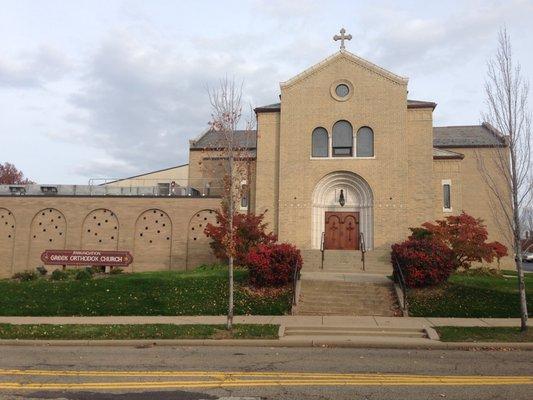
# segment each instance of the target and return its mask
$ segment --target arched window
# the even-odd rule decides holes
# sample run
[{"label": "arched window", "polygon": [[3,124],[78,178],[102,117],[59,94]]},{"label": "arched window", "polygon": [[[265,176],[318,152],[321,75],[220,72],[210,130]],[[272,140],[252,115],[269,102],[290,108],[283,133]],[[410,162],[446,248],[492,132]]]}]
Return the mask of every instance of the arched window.
[{"label": "arched window", "polygon": [[342,120],[335,123],[333,127],[332,138],[332,155],[335,157],[341,157],[352,156],[353,140],[353,132],[352,125],[347,121]]},{"label": "arched window", "polygon": [[374,157],[374,135],[372,129],[368,127],[363,127],[358,130],[356,144],[356,157]]},{"label": "arched window", "polygon": [[328,157],[328,135],[327,130],[321,127],[313,129],[312,136],[312,157]]}]

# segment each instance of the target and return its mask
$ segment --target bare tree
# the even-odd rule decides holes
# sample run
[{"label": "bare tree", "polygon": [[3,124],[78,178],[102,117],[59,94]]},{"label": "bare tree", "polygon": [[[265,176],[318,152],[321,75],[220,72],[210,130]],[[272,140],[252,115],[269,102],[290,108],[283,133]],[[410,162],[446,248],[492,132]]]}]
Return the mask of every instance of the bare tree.
[{"label": "bare tree", "polygon": [[527,320],[528,316],[524,278],[521,255],[521,247],[522,227],[520,221],[520,212],[531,202],[532,182],[533,177],[532,166],[532,143],[531,116],[528,106],[529,86],[521,74],[520,64],[513,61],[510,38],[505,28],[499,30],[497,54],[488,61],[488,73],[485,85],[487,111],[482,116],[505,146],[496,146],[489,152],[476,151],[478,167],[491,193],[492,208],[495,212],[496,220],[502,231],[506,234],[508,242],[512,244],[517,272],[521,314],[521,331],[527,330]]},{"label": "bare tree", "polygon": [[[224,243],[228,257],[229,292],[229,300],[227,320],[227,328],[231,329],[233,324],[234,304],[234,281],[233,276],[236,245],[235,247],[234,217],[243,195],[248,196],[250,180],[250,161],[253,155],[249,152],[254,135],[255,117],[251,109],[248,117],[243,122],[242,84],[237,84],[234,79],[225,78],[221,80],[217,88],[208,90],[209,98],[212,111],[210,126],[212,140],[209,144],[209,157],[214,163],[204,162],[204,169],[208,169],[208,175],[220,177],[222,208],[227,214],[227,232]],[[238,129],[241,125],[245,125],[244,129]]]},{"label": "bare tree", "polygon": [[[522,230],[525,231],[533,232],[533,207],[525,207],[522,211],[521,218],[521,222]],[[533,196],[533,191],[532,194]]]}]

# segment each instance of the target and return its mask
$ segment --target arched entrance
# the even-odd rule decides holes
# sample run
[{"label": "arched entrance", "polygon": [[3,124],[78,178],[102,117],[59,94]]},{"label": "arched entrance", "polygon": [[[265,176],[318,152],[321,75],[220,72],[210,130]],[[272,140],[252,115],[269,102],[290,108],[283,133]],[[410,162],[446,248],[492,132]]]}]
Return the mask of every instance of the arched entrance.
[{"label": "arched entrance", "polygon": [[[347,239],[341,239],[338,249],[358,248],[358,239],[359,232],[363,233],[367,250],[373,249],[373,193],[367,182],[357,174],[347,171],[339,171],[327,175],[318,182],[313,193],[312,202],[312,247],[318,250],[321,246],[322,235],[326,231],[326,223],[331,234],[331,227],[335,230],[339,221],[346,221],[350,222],[345,238],[349,235],[356,235],[357,242],[348,244]],[[331,247],[333,237],[329,234],[328,243]]]}]

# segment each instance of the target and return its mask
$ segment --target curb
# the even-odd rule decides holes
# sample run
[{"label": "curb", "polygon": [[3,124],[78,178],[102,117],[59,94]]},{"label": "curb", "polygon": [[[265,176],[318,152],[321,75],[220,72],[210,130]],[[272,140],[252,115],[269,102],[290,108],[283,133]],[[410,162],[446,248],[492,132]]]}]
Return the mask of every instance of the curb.
[{"label": "curb", "polygon": [[184,346],[231,346],[254,347],[317,347],[342,348],[402,349],[443,350],[533,350],[533,343],[471,342],[444,342],[429,340],[425,343],[414,343],[395,341],[388,342],[367,340],[355,341],[347,341],[300,339],[296,340],[256,339],[196,339],[142,340],[33,340],[1,339],[0,346],[48,346],[52,347],[61,346],[87,346],[91,347],[100,346],[107,347],[111,346],[122,347],[141,347],[145,348],[158,346],[162,347],[169,346],[179,347]]}]

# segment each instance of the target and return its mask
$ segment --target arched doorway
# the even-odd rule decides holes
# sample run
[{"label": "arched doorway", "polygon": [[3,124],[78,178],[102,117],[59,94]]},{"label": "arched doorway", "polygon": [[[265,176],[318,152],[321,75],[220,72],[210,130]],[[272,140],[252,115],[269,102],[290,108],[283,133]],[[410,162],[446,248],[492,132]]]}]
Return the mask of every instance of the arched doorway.
[{"label": "arched doorway", "polygon": [[[312,247],[318,250],[321,246],[322,236],[326,228],[326,223],[334,224],[341,220],[352,222],[355,217],[357,224],[349,226],[349,234],[355,234],[350,231],[355,227],[357,239],[360,231],[363,234],[367,251],[373,248],[373,193],[367,182],[357,174],[347,171],[339,171],[327,175],[318,182],[313,193],[312,202]],[[339,248],[348,249],[349,246],[344,245],[345,241]],[[358,248],[358,241],[352,248]]]}]

